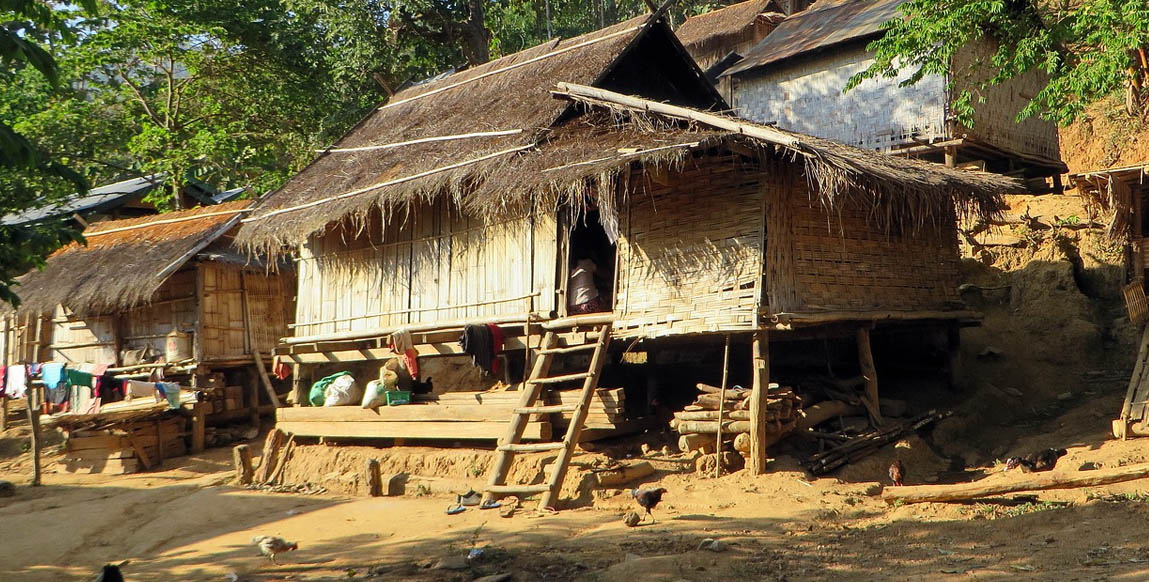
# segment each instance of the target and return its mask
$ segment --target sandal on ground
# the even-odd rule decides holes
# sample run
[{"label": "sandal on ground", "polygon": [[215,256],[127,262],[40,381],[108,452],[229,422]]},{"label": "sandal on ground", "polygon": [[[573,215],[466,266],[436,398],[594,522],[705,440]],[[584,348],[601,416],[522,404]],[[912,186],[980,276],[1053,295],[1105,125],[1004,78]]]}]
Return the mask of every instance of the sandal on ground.
[{"label": "sandal on ground", "polygon": [[453,504],[447,508],[446,513],[449,515],[455,515],[463,512],[467,509],[460,504]]}]

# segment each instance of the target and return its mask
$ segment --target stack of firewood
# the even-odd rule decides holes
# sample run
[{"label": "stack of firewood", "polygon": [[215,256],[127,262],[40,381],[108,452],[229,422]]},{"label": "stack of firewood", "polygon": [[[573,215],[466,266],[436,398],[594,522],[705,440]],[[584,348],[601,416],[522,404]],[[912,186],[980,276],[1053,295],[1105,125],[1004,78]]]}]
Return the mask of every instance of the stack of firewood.
[{"label": "stack of firewood", "polygon": [[[700,392],[694,403],[675,413],[670,427],[680,434],[679,448],[683,453],[696,450],[706,453],[715,452],[720,412],[723,441],[733,443],[736,450],[748,455],[751,420],[749,395],[752,391],[738,387],[726,389],[724,401],[719,388],[700,383],[696,386]],[[791,388],[771,384],[768,393],[766,415],[768,442],[775,442],[793,429],[800,414],[801,406],[800,399]]]}]

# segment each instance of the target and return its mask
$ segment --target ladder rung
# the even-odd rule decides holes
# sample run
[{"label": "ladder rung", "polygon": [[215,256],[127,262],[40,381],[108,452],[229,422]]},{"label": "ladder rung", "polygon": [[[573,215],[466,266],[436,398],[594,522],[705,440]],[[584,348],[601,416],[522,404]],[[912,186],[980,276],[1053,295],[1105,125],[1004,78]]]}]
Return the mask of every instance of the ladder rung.
[{"label": "ladder rung", "polygon": [[514,494],[519,493],[523,494],[540,493],[550,490],[550,486],[545,484],[537,485],[509,485],[487,486],[485,489],[486,492],[496,494]]},{"label": "ladder rung", "polygon": [[564,442],[548,442],[544,443],[530,443],[528,444],[518,443],[499,445],[497,448],[498,451],[509,452],[542,452],[562,449],[566,446]]},{"label": "ladder rung", "polygon": [[588,343],[577,345],[542,349],[537,352],[544,355],[555,354],[563,354],[581,351],[591,350],[597,347],[598,343]]},{"label": "ladder rung", "polygon": [[546,414],[568,412],[572,412],[577,409],[577,405],[546,405],[548,406],[527,407],[517,408],[513,409],[516,414]]},{"label": "ladder rung", "polygon": [[557,376],[553,377],[532,379],[528,380],[528,383],[539,384],[544,384],[559,383],[569,381],[585,379],[593,375],[588,372],[586,373],[578,373],[561,376]]}]

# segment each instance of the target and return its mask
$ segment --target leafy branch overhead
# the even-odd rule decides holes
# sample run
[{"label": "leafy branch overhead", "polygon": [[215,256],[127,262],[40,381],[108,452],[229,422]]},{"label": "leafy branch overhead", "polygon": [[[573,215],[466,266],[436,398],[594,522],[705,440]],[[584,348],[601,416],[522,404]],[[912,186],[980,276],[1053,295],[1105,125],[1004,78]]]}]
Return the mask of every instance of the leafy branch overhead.
[{"label": "leafy branch overhead", "polygon": [[[901,6],[903,18],[889,23],[883,36],[868,45],[875,58],[870,67],[849,79],[847,91],[869,78],[895,78],[903,68],[910,73],[902,84],[913,84],[927,75],[942,75],[961,91],[953,109],[956,122],[971,126],[973,109],[984,101],[986,91],[1021,75],[1043,75],[1047,81],[1036,95],[1023,95],[1029,102],[1019,115],[1019,119],[1037,116],[1065,125],[1078,118],[1089,104],[1123,89],[1129,115],[1145,116],[1149,102],[1149,61],[1145,52],[1149,37],[1149,10],[1143,0],[1091,0],[1059,3],[1023,0],[911,0]],[[986,57],[973,59],[969,65],[958,65],[973,42],[987,39],[995,49]]]}]

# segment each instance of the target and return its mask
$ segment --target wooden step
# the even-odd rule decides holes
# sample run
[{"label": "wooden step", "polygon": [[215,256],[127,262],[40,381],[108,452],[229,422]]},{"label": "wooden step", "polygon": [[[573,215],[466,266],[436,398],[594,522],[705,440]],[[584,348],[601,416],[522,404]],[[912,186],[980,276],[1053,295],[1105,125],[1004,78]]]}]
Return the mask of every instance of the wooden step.
[{"label": "wooden step", "polygon": [[548,384],[559,383],[577,380],[581,380],[592,376],[592,373],[574,373],[576,374],[571,374],[546,378],[529,379],[528,382],[534,384]]},{"label": "wooden step", "polygon": [[514,413],[519,414],[544,414],[557,413],[574,412],[579,407],[576,405],[545,405],[547,406],[521,407],[514,408]]},{"label": "wooden step", "polygon": [[536,352],[544,355],[573,353],[575,352],[592,350],[597,347],[597,343],[585,343],[585,344],[570,346],[550,348],[540,350]]},{"label": "wooden step", "polygon": [[514,444],[504,444],[497,447],[497,451],[510,452],[542,452],[562,449],[566,446],[564,442],[548,442],[546,443],[540,443],[524,444],[520,443]]},{"label": "wooden step", "polygon": [[551,488],[546,484],[540,484],[538,485],[507,485],[489,486],[485,488],[485,492],[496,494],[530,494],[546,492]]}]

